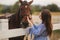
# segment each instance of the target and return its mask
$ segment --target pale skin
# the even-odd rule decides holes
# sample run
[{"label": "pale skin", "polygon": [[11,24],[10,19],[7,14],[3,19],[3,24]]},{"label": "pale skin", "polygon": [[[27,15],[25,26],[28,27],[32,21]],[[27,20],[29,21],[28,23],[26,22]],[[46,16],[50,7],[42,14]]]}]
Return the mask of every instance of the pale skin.
[{"label": "pale skin", "polygon": [[[31,21],[27,15],[27,19],[30,25],[33,26],[34,24],[33,20],[31,18]],[[42,19],[40,14],[39,13],[39,18]],[[30,15],[30,17],[31,17],[31,16]]]},{"label": "pale skin", "polygon": [[[33,40],[34,39],[34,35],[31,36],[33,36],[32,39],[30,34],[26,34],[26,37],[25,35],[24,40],[28,39],[29,40]],[[33,24],[34,24],[32,19],[30,21],[29,17],[31,18],[33,17],[31,15],[28,17],[27,15],[27,19],[29,23],[31,26],[32,28]]]},{"label": "pale skin", "polygon": [[30,25],[33,26],[33,24],[34,24],[32,19],[30,20],[28,16],[27,19]]}]

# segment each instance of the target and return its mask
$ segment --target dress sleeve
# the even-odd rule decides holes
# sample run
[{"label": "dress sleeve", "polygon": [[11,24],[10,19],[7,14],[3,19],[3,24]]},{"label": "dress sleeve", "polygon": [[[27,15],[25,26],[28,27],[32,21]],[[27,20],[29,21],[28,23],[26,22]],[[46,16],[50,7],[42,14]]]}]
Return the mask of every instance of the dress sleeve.
[{"label": "dress sleeve", "polygon": [[45,29],[43,26],[43,25],[38,26],[34,25],[33,27],[29,29],[29,33],[35,35],[41,35],[41,34]]}]

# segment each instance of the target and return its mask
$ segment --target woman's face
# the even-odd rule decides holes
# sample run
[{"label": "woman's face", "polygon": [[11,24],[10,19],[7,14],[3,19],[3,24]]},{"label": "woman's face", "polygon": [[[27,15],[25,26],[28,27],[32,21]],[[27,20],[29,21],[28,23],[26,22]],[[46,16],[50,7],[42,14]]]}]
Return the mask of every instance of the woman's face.
[{"label": "woman's face", "polygon": [[41,19],[42,19],[41,14],[40,12],[39,17]]}]

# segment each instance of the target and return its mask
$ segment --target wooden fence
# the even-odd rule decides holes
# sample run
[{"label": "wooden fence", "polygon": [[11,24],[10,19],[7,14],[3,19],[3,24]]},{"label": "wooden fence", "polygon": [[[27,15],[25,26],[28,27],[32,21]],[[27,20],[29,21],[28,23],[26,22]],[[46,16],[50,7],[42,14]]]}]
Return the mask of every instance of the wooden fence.
[{"label": "wooden fence", "polygon": [[[8,38],[19,36],[25,35],[26,33],[26,29],[21,28],[15,29],[10,29],[9,31],[8,26],[8,19],[0,19],[0,40],[8,40]],[[54,28],[53,26],[53,30],[60,29],[59,25],[60,27],[60,24],[53,24]]]}]

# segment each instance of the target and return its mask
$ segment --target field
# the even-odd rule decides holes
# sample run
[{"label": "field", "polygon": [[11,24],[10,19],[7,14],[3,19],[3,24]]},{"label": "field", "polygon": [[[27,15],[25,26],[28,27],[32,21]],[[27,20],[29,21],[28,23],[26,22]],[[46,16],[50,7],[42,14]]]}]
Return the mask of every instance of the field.
[{"label": "field", "polygon": [[52,12],[50,13],[54,16],[60,16],[60,12]]},{"label": "field", "polygon": [[60,40],[60,29],[56,30],[54,30],[52,35],[51,40]]},{"label": "field", "polygon": [[[52,15],[53,19],[52,17],[53,22],[57,24],[60,23],[60,12],[51,12],[53,13]],[[60,29],[56,30],[54,30],[53,33],[52,39],[50,40],[60,40]],[[58,26],[57,25],[57,27],[58,27]]]},{"label": "field", "polygon": [[[60,23],[60,12],[51,12],[52,18],[52,23],[56,23],[54,24],[59,23]],[[36,23],[38,19],[40,22],[39,16],[40,12],[35,12],[33,15],[33,20],[37,20],[35,21]]]}]

